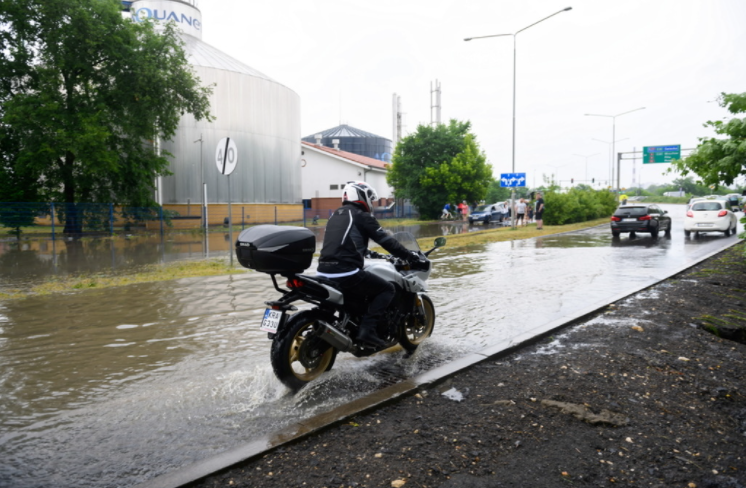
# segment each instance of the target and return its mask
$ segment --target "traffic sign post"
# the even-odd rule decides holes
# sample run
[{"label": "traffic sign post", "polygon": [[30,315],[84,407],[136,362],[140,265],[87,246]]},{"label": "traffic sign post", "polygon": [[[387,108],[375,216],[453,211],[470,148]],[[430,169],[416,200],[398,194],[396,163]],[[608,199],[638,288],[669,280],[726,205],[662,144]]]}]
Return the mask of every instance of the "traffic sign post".
[{"label": "traffic sign post", "polygon": [[662,163],[670,163],[674,160],[681,159],[681,145],[665,145],[663,146],[647,146],[643,147],[643,164]]},{"label": "traffic sign post", "polygon": [[518,187],[526,187],[526,173],[502,173],[500,179],[501,187],[507,187],[511,188]]},{"label": "traffic sign post", "polygon": [[[526,187],[526,173],[502,173],[500,180],[501,187],[515,188],[516,187]],[[511,193],[511,207],[510,211],[511,219],[511,227],[516,228],[515,219],[515,193],[514,189]]]},{"label": "traffic sign post", "polygon": [[220,173],[228,176],[228,215],[229,237],[230,247],[229,245],[230,262],[230,266],[233,267],[233,252],[232,221],[231,194],[230,175],[236,168],[238,160],[238,152],[235,142],[229,137],[220,140],[216,149],[216,165]]}]

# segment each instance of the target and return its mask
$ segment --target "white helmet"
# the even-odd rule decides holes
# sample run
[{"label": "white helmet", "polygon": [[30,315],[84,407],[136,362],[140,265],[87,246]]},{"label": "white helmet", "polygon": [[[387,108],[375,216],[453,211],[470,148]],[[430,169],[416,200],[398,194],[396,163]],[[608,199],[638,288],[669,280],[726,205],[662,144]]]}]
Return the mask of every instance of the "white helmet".
[{"label": "white helmet", "polygon": [[349,181],[345,186],[343,190],[342,203],[357,203],[362,204],[365,209],[370,213],[372,210],[372,202],[379,199],[376,190],[364,182]]}]

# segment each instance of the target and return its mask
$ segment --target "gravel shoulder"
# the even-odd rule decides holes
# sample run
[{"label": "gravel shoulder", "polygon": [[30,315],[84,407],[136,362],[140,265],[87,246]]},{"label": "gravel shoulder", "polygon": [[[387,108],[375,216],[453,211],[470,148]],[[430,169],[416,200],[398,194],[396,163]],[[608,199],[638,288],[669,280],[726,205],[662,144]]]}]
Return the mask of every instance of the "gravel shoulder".
[{"label": "gravel shoulder", "polygon": [[506,358],[486,360],[438,385],[351,420],[189,485],[195,487],[500,487],[622,486],[647,487],[736,488],[746,486],[746,265],[743,242],[669,280],[612,305],[593,318]]}]

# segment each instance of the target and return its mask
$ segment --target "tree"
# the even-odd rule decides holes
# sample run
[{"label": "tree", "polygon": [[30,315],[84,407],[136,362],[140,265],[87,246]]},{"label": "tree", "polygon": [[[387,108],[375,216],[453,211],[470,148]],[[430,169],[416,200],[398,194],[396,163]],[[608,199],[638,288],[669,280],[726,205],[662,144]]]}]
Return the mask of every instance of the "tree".
[{"label": "tree", "polygon": [[16,0],[0,3],[0,39],[5,47],[0,55],[0,123],[18,137],[20,151],[9,156],[17,174],[33,175],[47,198],[65,202],[65,232],[80,232],[82,226],[76,207],[77,202],[108,202],[131,206],[153,206],[154,180],[157,175],[167,175],[168,153],[156,154],[157,140],[173,138],[181,116],[190,112],[197,120],[210,119],[208,98],[213,88],[202,87],[189,66],[181,39],[172,23],[157,33],[152,22],[133,22],[123,17],[119,0]]},{"label": "tree", "polygon": [[420,125],[415,133],[404,138],[397,144],[392,161],[392,166],[387,175],[387,181],[393,187],[396,198],[409,198],[418,209],[422,218],[429,219],[437,218],[444,204],[464,200],[472,202],[484,199],[492,177],[492,169],[479,147],[473,134],[469,133],[470,123],[451,120],[448,125],[442,124],[435,127]]},{"label": "tree", "polygon": [[[713,128],[717,134],[727,138],[700,138],[700,144],[690,155],[683,159],[673,162],[673,167],[679,171],[685,176],[691,172],[700,177],[706,186],[731,185],[736,178],[746,173],[746,118],[733,118],[728,121],[709,121],[703,126]],[[730,94],[722,93],[719,99],[719,104],[734,115],[746,112],[746,93],[736,94]]]},{"label": "tree", "polygon": [[511,196],[511,188],[505,187],[501,187],[500,181],[496,180],[491,181],[487,191],[486,201],[489,203],[493,203],[502,201],[509,200]]},{"label": "tree", "polygon": [[5,202],[0,204],[0,225],[13,229],[18,239],[20,240],[21,228],[32,225],[41,209],[41,204],[31,203],[39,200],[40,182],[35,176],[22,167],[14,167],[12,155],[17,154],[19,150],[18,138],[14,136],[8,127],[0,125],[0,202]]}]

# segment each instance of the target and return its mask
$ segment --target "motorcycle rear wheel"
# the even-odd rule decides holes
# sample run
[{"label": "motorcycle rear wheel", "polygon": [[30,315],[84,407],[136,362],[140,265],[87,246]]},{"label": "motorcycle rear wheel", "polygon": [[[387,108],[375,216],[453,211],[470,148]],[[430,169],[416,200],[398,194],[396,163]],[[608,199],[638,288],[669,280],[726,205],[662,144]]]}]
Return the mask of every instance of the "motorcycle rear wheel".
[{"label": "motorcycle rear wheel", "polygon": [[302,311],[290,317],[280,333],[273,342],[270,356],[274,373],[281,382],[293,391],[297,391],[332,368],[338,351],[318,336],[316,332],[321,326],[318,321],[322,319],[321,313],[314,311]]},{"label": "motorcycle rear wheel", "polygon": [[402,326],[400,334],[399,343],[405,350],[411,353],[414,352],[421,343],[432,334],[434,328],[435,318],[435,312],[434,305],[430,298],[425,295],[421,295],[422,303],[424,310],[424,317],[412,317]]}]

